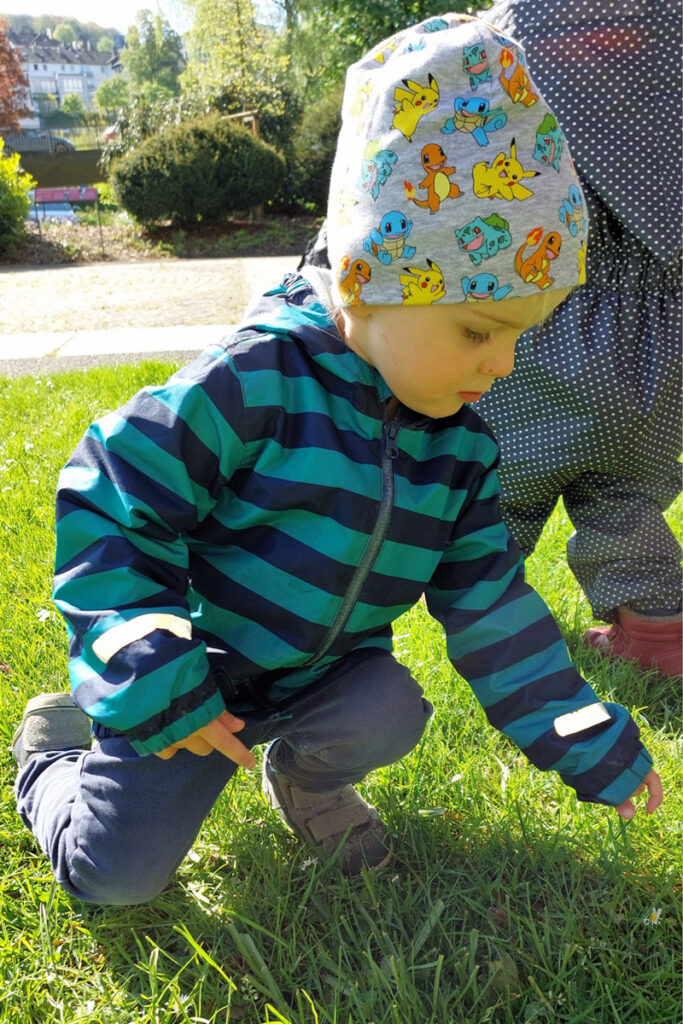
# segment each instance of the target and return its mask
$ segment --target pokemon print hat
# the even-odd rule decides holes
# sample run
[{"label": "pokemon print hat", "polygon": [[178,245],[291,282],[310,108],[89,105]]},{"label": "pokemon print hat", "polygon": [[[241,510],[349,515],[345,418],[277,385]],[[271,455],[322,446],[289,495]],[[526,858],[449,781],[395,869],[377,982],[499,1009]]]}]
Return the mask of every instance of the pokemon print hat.
[{"label": "pokemon print hat", "polygon": [[562,130],[531,79],[521,47],[491,26],[465,15],[450,13],[412,26],[381,43],[348,69],[337,153],[332,172],[328,211],[329,255],[341,304],[402,305],[491,301],[537,294],[539,290],[576,286],[584,281],[587,226],[585,202]]}]

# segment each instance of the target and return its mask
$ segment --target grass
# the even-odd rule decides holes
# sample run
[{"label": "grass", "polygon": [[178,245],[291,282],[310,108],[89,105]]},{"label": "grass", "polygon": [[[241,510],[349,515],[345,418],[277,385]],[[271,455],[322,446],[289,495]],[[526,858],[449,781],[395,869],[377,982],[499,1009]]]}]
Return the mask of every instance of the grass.
[{"label": "grass", "polygon": [[[577,645],[590,613],[566,565],[563,550],[570,528],[561,509],[556,512],[529,567],[529,576],[552,607],[584,674],[603,696],[631,707],[665,782],[667,800],[659,814],[624,823],[609,809],[579,804],[555,776],[530,769],[521,755],[489,727],[469,688],[446,663],[440,631],[419,605],[397,623],[397,648],[437,708],[425,740],[411,756],[368,777],[363,788],[395,832],[396,855],[389,871],[349,881],[311,860],[267,807],[258,788],[258,773],[241,773],[223,794],[171,888],[149,905],[131,908],[92,908],[72,900],[53,884],[47,864],[13,809],[14,766],[7,747],[28,696],[67,685],[65,629],[52,611],[53,501],[57,473],[92,418],[120,405],[138,386],[165,379],[174,366],[150,363],[42,378],[0,379],[0,657],[12,670],[0,677],[1,745],[0,1020],[3,1024],[247,1024],[546,1024],[671,1024],[680,1020],[679,783],[679,705],[674,686],[635,669],[606,663]],[[650,928],[642,919],[661,906],[661,922]]]}]

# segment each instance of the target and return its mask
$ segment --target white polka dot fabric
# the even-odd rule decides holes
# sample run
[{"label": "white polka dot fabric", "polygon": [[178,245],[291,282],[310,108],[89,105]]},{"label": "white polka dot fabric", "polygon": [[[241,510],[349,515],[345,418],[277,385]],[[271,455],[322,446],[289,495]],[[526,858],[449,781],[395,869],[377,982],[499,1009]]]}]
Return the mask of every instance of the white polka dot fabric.
[{"label": "white polka dot fabric", "polygon": [[643,0],[503,0],[486,13],[485,19],[523,43],[531,72],[562,125],[585,191],[590,219],[586,285],[571,296],[545,326],[520,338],[515,372],[492,389],[476,406],[501,442],[502,514],[526,554],[532,549],[561,494],[576,531],[568,543],[568,559],[598,618],[610,621],[620,603],[644,613],[671,613],[680,608],[680,550],[661,513],[680,491],[681,369],[681,178],[680,11],[678,6]]}]

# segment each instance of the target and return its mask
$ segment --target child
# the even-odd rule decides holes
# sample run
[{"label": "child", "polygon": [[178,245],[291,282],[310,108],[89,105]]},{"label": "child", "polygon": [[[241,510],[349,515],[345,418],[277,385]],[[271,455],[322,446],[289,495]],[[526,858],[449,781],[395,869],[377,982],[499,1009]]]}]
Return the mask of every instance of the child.
[{"label": "child", "polygon": [[470,683],[490,719],[541,769],[555,769],[582,799],[616,806],[624,819],[636,813],[630,797],[647,785],[650,813],[661,803],[661,784],[626,710],[602,703],[573,668],[548,608],[524,581],[523,563],[497,512],[496,442],[468,404],[513,368],[515,338],[550,312],[579,280],[584,237],[558,230],[557,210],[576,181],[561,132],[553,127],[553,167],[534,159],[539,125],[552,116],[525,71],[524,56],[514,43],[474,20],[451,13],[408,29],[376,48],[350,69],[329,210],[334,277],[313,271],[309,279],[291,274],[254,304],[234,337],[90,428],[59,480],[55,599],[69,626],[73,699],[93,722],[94,748],[82,728],[86,717],[61,693],[32,699],[15,737],[18,806],[66,890],[86,901],[125,904],[149,900],[167,886],[236,765],[253,768],[252,746],[266,741],[263,792],[288,825],[323,857],[336,856],[347,875],[388,863],[392,848],[384,823],[352,787],[376,767],[394,762],[417,745],[432,710],[418,685],[391,654],[391,622],[425,594],[429,609],[444,626],[451,661]]}]

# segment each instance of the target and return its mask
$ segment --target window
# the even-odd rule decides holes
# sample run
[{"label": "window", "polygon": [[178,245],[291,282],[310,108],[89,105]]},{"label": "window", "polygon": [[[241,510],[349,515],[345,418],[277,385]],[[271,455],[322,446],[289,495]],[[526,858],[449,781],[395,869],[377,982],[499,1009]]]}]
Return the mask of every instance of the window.
[{"label": "window", "polygon": [[83,80],[78,77],[65,77],[61,79],[61,84],[63,92],[68,93],[75,93],[83,91]]}]

